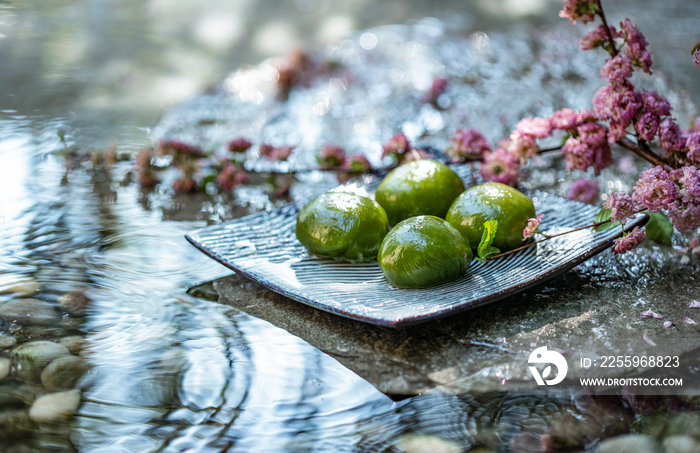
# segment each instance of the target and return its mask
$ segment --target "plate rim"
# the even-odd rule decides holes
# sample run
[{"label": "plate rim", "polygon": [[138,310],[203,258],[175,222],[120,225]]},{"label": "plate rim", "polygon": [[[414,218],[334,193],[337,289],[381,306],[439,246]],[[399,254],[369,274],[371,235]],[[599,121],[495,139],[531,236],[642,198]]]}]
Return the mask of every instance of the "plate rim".
[{"label": "plate rim", "polygon": [[[380,326],[394,328],[410,326],[446,317],[490,304],[548,281],[564,273],[605,250],[613,245],[613,240],[622,236],[622,230],[614,236],[602,241],[581,255],[563,263],[543,273],[532,279],[524,281],[500,291],[494,292],[465,304],[443,309],[426,314],[413,316],[392,320],[351,313],[342,310],[307,298],[270,282],[228,261],[202,244],[194,237],[197,233],[214,226],[221,227],[222,223],[201,228],[185,234],[186,240],[203,253],[226,267],[258,284],[294,301],[352,320]],[[646,214],[642,214],[624,225],[624,231],[628,232],[635,227],[645,225],[650,217]],[[229,222],[236,222],[251,216],[267,213],[295,204],[291,204],[268,211],[263,211],[235,219]],[[551,195],[569,202],[578,203],[573,200],[568,200],[555,195]]]}]

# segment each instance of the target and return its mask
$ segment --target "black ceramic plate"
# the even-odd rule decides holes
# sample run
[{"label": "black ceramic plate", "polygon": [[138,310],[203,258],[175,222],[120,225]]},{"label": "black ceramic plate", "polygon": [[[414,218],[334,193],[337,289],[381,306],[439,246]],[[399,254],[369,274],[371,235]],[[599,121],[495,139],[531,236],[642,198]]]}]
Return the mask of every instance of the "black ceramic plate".
[{"label": "black ceramic plate", "polygon": [[[611,246],[613,239],[622,235],[619,228],[598,232],[587,229],[555,238],[506,257],[481,263],[474,261],[467,274],[456,281],[425,289],[396,289],[388,284],[376,262],[355,264],[310,256],[295,237],[296,216],[303,203],[255,214],[188,233],[186,238],[204,253],[240,274],[282,295],[325,311],[372,324],[398,326],[417,323],[493,302],[554,278]],[[545,194],[532,194],[536,212],[545,214],[539,231],[551,234],[590,224],[600,208]],[[348,191],[371,196],[381,177],[366,176],[334,190]],[[626,224],[626,231],[646,222],[646,216],[640,215]],[[469,181],[469,166],[454,166],[455,170],[465,181]]]}]

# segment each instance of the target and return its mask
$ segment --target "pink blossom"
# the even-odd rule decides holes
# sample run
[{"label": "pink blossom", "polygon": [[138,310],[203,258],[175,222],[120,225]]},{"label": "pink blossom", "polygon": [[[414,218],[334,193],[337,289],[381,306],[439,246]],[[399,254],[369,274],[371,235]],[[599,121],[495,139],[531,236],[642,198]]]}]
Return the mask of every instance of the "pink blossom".
[{"label": "pink blossom", "polygon": [[634,218],[635,204],[631,196],[626,193],[619,192],[611,194],[609,198],[603,203],[603,208],[612,210],[610,220],[614,222],[620,221],[623,225],[627,218]]},{"label": "pink blossom", "polygon": [[581,124],[577,129],[580,137],[583,144],[593,150],[593,159],[592,164],[596,175],[598,175],[602,169],[607,168],[613,161],[611,151],[606,139],[606,131],[605,127],[593,122]]},{"label": "pink blossom", "polygon": [[670,174],[660,166],[656,166],[647,169],[641,174],[635,186],[633,195],[632,197],[637,204],[646,208],[653,212],[658,212],[663,209],[668,209],[676,200],[679,196],[675,182],[671,178]]},{"label": "pink blossom", "polygon": [[670,218],[675,228],[680,232],[691,230],[700,227],[700,206],[692,204],[685,205],[678,200],[669,207],[668,212]]},{"label": "pink blossom", "polygon": [[469,129],[459,128],[455,133],[450,140],[451,145],[445,152],[456,161],[463,161],[472,158],[480,158],[487,152],[491,151],[491,146],[483,135],[475,129]]},{"label": "pink blossom", "polygon": [[325,169],[337,167],[342,167],[346,161],[346,153],[342,147],[335,145],[323,145],[321,149],[320,154],[317,158],[317,160],[321,169]]},{"label": "pink blossom", "polygon": [[635,124],[635,129],[644,140],[649,141],[653,141],[657,133],[659,125],[659,117],[653,113],[649,112],[646,112],[638,118]]},{"label": "pink blossom", "polygon": [[611,120],[609,124],[608,137],[608,142],[611,144],[623,139],[627,134],[627,127],[630,123],[623,123],[615,120]]},{"label": "pink blossom", "polygon": [[669,101],[663,96],[654,91],[648,91],[644,90],[641,95],[641,99],[643,104],[643,108],[648,112],[650,112],[658,116],[665,116],[670,114],[671,108]]},{"label": "pink blossom", "polygon": [[640,313],[641,316],[647,318],[652,317],[656,319],[663,319],[663,315],[654,312],[650,309]]},{"label": "pink blossom", "polygon": [[546,138],[550,136],[552,132],[552,127],[550,123],[547,119],[536,117],[528,117],[518,122],[516,126],[516,130],[523,135],[529,135],[538,138]]},{"label": "pink blossom", "polygon": [[694,320],[688,317],[683,317],[684,322],[689,325],[694,325],[697,323]]},{"label": "pink blossom", "polygon": [[581,170],[585,170],[591,166],[592,166],[594,158],[594,153],[592,149],[584,144],[580,138],[573,137],[569,137],[561,148],[566,161],[568,170],[576,169]]},{"label": "pink blossom", "polygon": [[623,156],[619,158],[618,163],[619,170],[623,173],[628,174],[633,173],[636,169],[635,170],[634,160],[632,157],[627,155],[628,156]]},{"label": "pink blossom", "polygon": [[539,149],[535,139],[532,135],[524,134],[516,130],[511,135],[504,145],[507,151],[513,156],[519,159],[521,164],[526,162],[526,160],[535,155]]},{"label": "pink blossom", "polygon": [[695,131],[689,133],[685,145],[688,149],[687,156],[692,162],[696,164],[700,163],[700,132],[693,132]]},{"label": "pink blossom", "polygon": [[605,64],[601,70],[601,78],[605,78],[611,83],[622,83],[632,75],[632,63],[621,54],[619,54],[611,59],[607,59]]},{"label": "pink blossom", "polygon": [[354,155],[349,158],[346,162],[345,167],[352,171],[359,172],[363,173],[369,171],[372,167],[369,161],[364,155],[358,154],[359,155]]},{"label": "pink blossom", "polygon": [[583,124],[587,122],[595,121],[598,119],[594,111],[592,110],[583,110],[577,114],[577,119],[576,117],[577,122],[579,125]]},{"label": "pink blossom", "polygon": [[699,49],[697,50],[696,50],[693,56],[694,56],[694,62],[693,60],[694,66],[700,66],[700,49]]},{"label": "pink blossom", "polygon": [[237,185],[246,183],[248,180],[248,176],[245,170],[241,168],[240,169],[235,165],[227,163],[217,176],[217,181],[224,190],[230,190]]},{"label": "pink blossom", "polygon": [[674,324],[670,321],[666,321],[663,323],[663,327],[667,329],[673,327]]},{"label": "pink blossom", "polygon": [[291,153],[294,148],[293,146],[283,146],[277,147],[267,144],[260,144],[260,155],[265,156],[271,161],[286,161],[289,157]]},{"label": "pink blossom", "polygon": [[197,183],[192,177],[183,176],[174,181],[172,187],[176,192],[185,193],[191,192],[195,191],[197,187]]},{"label": "pink blossom", "polygon": [[422,149],[412,149],[405,153],[402,157],[402,162],[405,163],[422,160],[423,159],[429,159],[434,157],[432,154]]},{"label": "pink blossom", "polygon": [[517,185],[518,177],[517,170],[520,162],[517,159],[502,148],[497,148],[492,152],[487,152],[483,161],[480,172],[483,178],[488,181],[498,182],[513,186]]},{"label": "pink blossom", "polygon": [[607,144],[606,135],[606,128],[598,123],[591,122],[580,125],[577,130],[583,142],[590,147],[594,147]]},{"label": "pink blossom", "polygon": [[399,156],[405,153],[411,149],[408,140],[404,134],[400,132],[398,132],[383,145],[383,152],[382,157],[392,156],[400,160]]},{"label": "pink blossom", "polygon": [[158,146],[158,150],[160,154],[170,154],[177,157],[177,155],[191,157],[204,157],[205,155],[204,151],[199,147],[195,145],[191,145],[182,141],[175,139],[164,139],[159,141]]},{"label": "pink blossom", "polygon": [[523,232],[523,241],[524,241],[531,237],[536,233],[537,233],[542,220],[543,214],[540,214],[535,217],[537,218],[532,218],[528,219],[528,223],[526,227]]},{"label": "pink blossom", "polygon": [[645,232],[638,227],[634,227],[634,229],[625,236],[620,238],[614,239],[614,253],[621,254],[629,251],[637,247],[644,241],[645,237]]},{"label": "pink blossom", "polygon": [[626,50],[626,55],[627,57],[633,65],[638,67],[648,74],[652,73],[650,69],[652,64],[651,53],[638,43],[628,43]]},{"label": "pink blossom", "polygon": [[600,194],[599,185],[596,180],[581,178],[574,182],[568,192],[567,198],[573,200],[593,205],[597,204]]},{"label": "pink blossom", "polygon": [[556,111],[550,118],[549,120],[551,127],[555,129],[566,130],[571,130],[575,128],[578,124],[578,114],[573,110],[569,108],[564,108],[564,109]]},{"label": "pink blossom", "polygon": [[700,301],[694,300],[690,302],[689,308],[700,308]]},{"label": "pink blossom", "polygon": [[438,77],[434,78],[430,88],[425,94],[423,98],[424,102],[435,102],[440,95],[444,93],[447,89],[449,85],[449,79],[444,77]]},{"label": "pink blossom", "polygon": [[[581,50],[585,51],[594,49],[594,48],[602,46],[607,46],[608,42],[607,35],[604,26],[601,24],[582,38],[580,46]],[[609,29],[613,38],[621,37],[621,34],[616,30],[614,26],[610,26]]]},{"label": "pink blossom", "polygon": [[647,334],[645,333],[644,332],[643,337],[644,341],[648,343],[648,344],[652,346],[656,346],[657,345],[653,339],[649,338]]},{"label": "pink blossom", "polygon": [[700,117],[699,117],[695,119],[690,129],[691,132],[700,132]]},{"label": "pink blossom", "polygon": [[681,198],[684,203],[691,203],[700,204],[700,170],[693,166],[685,166],[676,170],[671,173],[671,178],[675,180],[681,186],[679,193]]},{"label": "pink blossom", "polygon": [[658,133],[659,137],[659,143],[662,148],[667,151],[672,152],[681,150],[683,142],[682,141],[682,133],[680,128],[672,117],[666,117],[659,125],[659,129]]},{"label": "pink blossom", "polygon": [[572,24],[579,20],[583,23],[593,22],[597,9],[595,1],[587,0],[565,0],[563,10],[559,11],[559,16],[563,18],[568,18]]},{"label": "pink blossom", "polygon": [[625,128],[630,124],[641,104],[638,99],[631,84],[629,82],[623,85],[622,84],[614,85],[607,85],[598,90],[594,96],[593,101],[593,105],[597,116],[601,119],[614,121],[620,125],[620,128]]},{"label": "pink blossom", "polygon": [[635,23],[633,23],[628,17],[622,22],[620,22],[621,33],[625,38],[628,43],[639,44],[642,48],[646,48],[648,46],[648,42]]},{"label": "pink blossom", "polygon": [[243,137],[239,137],[229,141],[228,146],[229,151],[234,152],[241,153],[247,151],[253,144],[247,139]]}]

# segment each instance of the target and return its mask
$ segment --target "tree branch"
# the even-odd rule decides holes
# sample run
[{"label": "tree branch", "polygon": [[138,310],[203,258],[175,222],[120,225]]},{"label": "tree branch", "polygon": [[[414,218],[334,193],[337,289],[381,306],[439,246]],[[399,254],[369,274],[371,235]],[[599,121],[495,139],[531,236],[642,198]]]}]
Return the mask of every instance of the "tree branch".
[{"label": "tree branch", "polygon": [[633,152],[654,165],[660,166],[669,172],[675,169],[662,159],[651,150],[646,143],[642,141],[636,144],[626,138],[617,141],[617,144]]},{"label": "tree branch", "polygon": [[607,22],[603,9],[602,4],[600,0],[595,0],[598,8],[598,14],[601,18],[610,48],[610,53],[613,58],[618,54],[613,37]]}]

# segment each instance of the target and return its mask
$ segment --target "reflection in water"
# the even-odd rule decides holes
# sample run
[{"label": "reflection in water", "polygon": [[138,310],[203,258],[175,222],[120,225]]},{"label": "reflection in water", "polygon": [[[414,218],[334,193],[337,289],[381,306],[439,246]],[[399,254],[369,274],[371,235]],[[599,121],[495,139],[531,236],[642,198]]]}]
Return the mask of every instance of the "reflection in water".
[{"label": "reflection in water", "polygon": [[[0,320],[0,451],[257,451],[396,451],[396,445],[439,444],[448,452],[484,447],[489,451],[545,451],[591,447],[602,438],[634,430],[655,435],[667,430],[668,415],[651,412],[662,407],[677,412],[691,407],[683,399],[561,398],[498,394],[454,396],[436,390],[395,403],[327,355],[285,331],[239,311],[184,292],[189,285],[230,273],[188,245],[183,236],[191,230],[277,205],[281,200],[268,196],[262,179],[232,195],[174,196],[164,189],[145,191],[124,182],[131,164],[118,161],[108,170],[100,160],[72,161],[69,173],[64,160],[75,140],[70,128],[76,122],[87,127],[78,134],[113,144],[107,134],[119,134],[119,151],[132,154],[145,144],[147,131],[111,126],[114,111],[136,115],[132,124],[152,123],[160,108],[199,89],[200,83],[233,68],[225,57],[216,61],[195,51],[151,45],[134,60],[120,61],[118,56],[142,44],[135,30],[160,14],[168,20],[153,21],[153,27],[173,26],[166,36],[190,35],[217,53],[232,49],[246,35],[240,30],[256,30],[252,62],[281,43],[273,18],[259,18],[223,31],[221,23],[235,23],[255,3],[232,1],[224,17],[208,10],[192,19],[198,1],[172,11],[164,1],[148,2],[145,16],[131,17],[138,8],[120,12],[131,27],[125,30],[111,22],[114,10],[96,4],[82,10],[85,2],[61,3],[50,19],[56,34],[35,35],[52,43],[39,45],[33,36],[49,19],[21,8],[18,28],[0,3],[0,35],[13,36],[22,49],[0,40],[1,59],[19,64],[0,64],[0,75],[16,81],[2,97],[3,106],[32,111],[52,102],[62,111],[75,110],[71,122],[24,116],[6,109],[0,115],[0,310],[7,314],[7,303],[32,297],[49,304],[37,304],[31,323],[11,313]],[[632,11],[648,22],[682,16],[689,31],[698,15],[691,2],[666,2],[667,17],[646,12],[647,2],[637,2]],[[628,281],[611,274],[615,268],[639,275],[654,275],[649,263],[615,267],[605,257],[586,272],[621,286]],[[309,126],[328,116],[334,99],[347,88],[328,86],[309,101]],[[70,407],[74,373],[62,381],[59,364],[67,374],[75,363],[90,367],[75,386],[82,392],[78,416],[66,419],[52,409]],[[422,60],[412,60],[407,69],[385,68],[392,84],[412,83],[418,91],[431,81],[420,74]],[[385,126],[375,121],[376,112],[350,125],[358,149],[378,145],[367,140]],[[474,29],[467,36],[483,62],[494,49],[505,49],[502,37]],[[20,346],[47,341],[40,352],[54,359],[42,369],[21,368]],[[679,47],[682,27],[657,26],[650,39],[661,49]],[[297,200],[331,182],[321,174],[308,174],[291,191]],[[328,36],[351,27],[350,11],[342,10],[331,25],[319,24],[318,36]],[[64,293],[83,289],[90,302],[84,317],[67,305]],[[122,51],[104,57],[108,44],[87,38],[119,34]],[[357,44],[366,50],[384,47],[382,34],[366,33]],[[552,186],[560,175],[535,167],[531,176],[545,186]],[[320,13],[327,2],[296,1],[285,6]],[[414,112],[426,127],[445,127],[440,116]],[[553,63],[564,46],[552,40],[550,52],[541,55],[542,64]],[[63,17],[84,17],[85,33],[63,26]],[[386,85],[374,91],[378,112],[388,104]],[[178,76],[160,77],[146,71],[171,67],[180,68]],[[403,49],[408,58],[426,51],[413,42]],[[532,74],[532,94],[542,90],[536,64]],[[501,14],[503,3],[488,0],[483,8]],[[485,75],[497,77],[504,69],[485,63]],[[393,21],[404,21],[388,5],[380,8]],[[77,77],[83,67],[100,67],[100,73]],[[616,190],[629,189],[630,175],[618,179]],[[60,128],[66,129],[67,151],[55,135]],[[642,292],[649,279],[644,276],[635,288]],[[416,17],[434,12],[418,6]],[[443,50],[461,55],[464,49],[447,47]],[[473,121],[492,122],[492,116],[483,115]],[[39,310],[49,322],[37,324]],[[27,58],[12,60],[13,49]],[[679,414],[686,425],[698,422]],[[285,37],[299,35],[288,26]],[[86,119],[100,111],[101,120]],[[508,65],[518,58],[506,54]],[[404,125],[415,131],[417,122]]]}]

